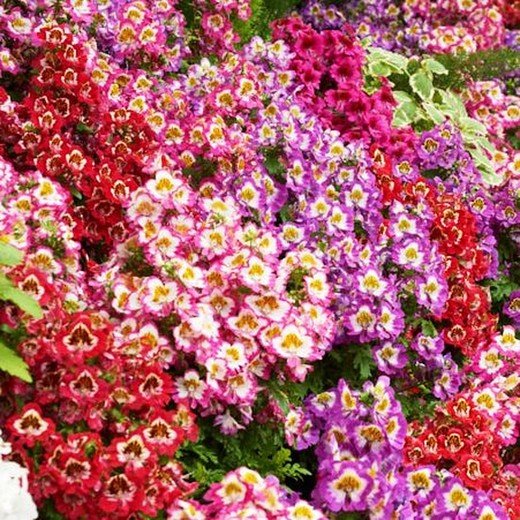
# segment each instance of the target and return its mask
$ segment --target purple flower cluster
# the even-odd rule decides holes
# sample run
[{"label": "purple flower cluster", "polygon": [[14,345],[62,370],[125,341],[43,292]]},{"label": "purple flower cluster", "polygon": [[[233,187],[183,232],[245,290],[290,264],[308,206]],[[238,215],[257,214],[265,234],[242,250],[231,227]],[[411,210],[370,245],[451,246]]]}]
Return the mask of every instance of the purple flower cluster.
[{"label": "purple flower cluster", "polygon": [[493,519],[507,519],[502,509],[491,501],[486,492],[468,490],[460,480],[445,470],[439,471],[433,466],[427,465],[412,467],[403,465],[403,450],[407,429],[407,424],[387,377],[380,377],[376,383],[366,383],[361,391],[354,391],[341,379],[337,387],[306,399],[303,409],[293,411],[288,415],[286,423],[286,434],[299,450],[316,445],[315,452],[319,463],[316,486],[312,494],[316,506],[335,512],[366,512],[371,519],[414,519],[418,520]]}]

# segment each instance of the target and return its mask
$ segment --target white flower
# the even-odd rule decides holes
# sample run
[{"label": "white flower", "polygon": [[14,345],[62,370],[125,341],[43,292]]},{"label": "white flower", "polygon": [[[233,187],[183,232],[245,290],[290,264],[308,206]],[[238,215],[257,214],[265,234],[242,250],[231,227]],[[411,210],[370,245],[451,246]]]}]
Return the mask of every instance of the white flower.
[{"label": "white flower", "polygon": [[287,358],[295,356],[301,358],[306,358],[312,353],[312,341],[304,332],[301,328],[292,324],[285,327],[279,337],[274,338],[272,344],[275,351],[281,356]]},{"label": "white flower", "polygon": [[246,284],[254,286],[260,285],[269,286],[273,275],[271,268],[267,265],[258,257],[250,257],[247,267],[242,268],[241,274],[243,279]]},{"label": "white flower", "polygon": [[198,315],[188,320],[193,331],[209,339],[218,339],[220,325],[214,318],[212,308],[206,304],[201,304],[197,306]]},{"label": "white flower", "polygon": [[305,277],[305,283],[309,297],[313,300],[325,300],[328,298],[330,291],[330,287],[327,282],[327,278],[324,272],[319,272],[310,277]]},{"label": "white flower", "polygon": [[10,443],[6,442],[2,439],[2,430],[0,430],[0,461],[2,457],[2,456],[10,454],[12,449]]},{"label": "white flower", "polygon": [[422,265],[424,257],[424,253],[420,249],[419,244],[415,242],[411,242],[405,247],[399,251],[398,258],[398,263],[401,265],[414,268],[418,268]]},{"label": "white flower", "polygon": [[28,486],[27,479],[28,471],[24,468],[14,462],[0,460],[0,518],[3,520],[32,520],[38,518],[38,513],[36,507],[32,498],[28,491]]},{"label": "white flower", "polygon": [[361,291],[368,294],[371,294],[378,297],[382,295],[386,289],[388,284],[380,277],[376,270],[372,269],[368,269],[364,274],[358,277],[360,288]]}]

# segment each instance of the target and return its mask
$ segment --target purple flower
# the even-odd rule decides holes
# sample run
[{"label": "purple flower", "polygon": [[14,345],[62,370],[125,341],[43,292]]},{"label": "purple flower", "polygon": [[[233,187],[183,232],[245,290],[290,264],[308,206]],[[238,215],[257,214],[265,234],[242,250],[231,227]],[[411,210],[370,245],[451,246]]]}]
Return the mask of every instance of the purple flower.
[{"label": "purple flower", "polygon": [[490,500],[486,497],[487,498],[481,498],[478,505],[474,511],[475,518],[479,519],[498,520],[508,520],[509,516],[505,513],[502,507],[498,505],[494,502]]},{"label": "purple flower", "polygon": [[416,468],[408,468],[404,475],[405,483],[407,491],[416,499],[421,502],[427,502],[429,498],[431,498],[438,483],[438,480],[435,475],[435,468],[432,466],[423,466]]},{"label": "purple flower", "polygon": [[375,360],[380,371],[388,375],[397,374],[405,366],[408,360],[404,346],[400,344],[393,345],[391,342],[385,342],[374,348],[372,352]]},{"label": "purple flower", "polygon": [[457,515],[457,518],[464,517],[475,504],[476,498],[473,493],[465,488],[459,480],[455,478],[452,478],[448,481],[447,481],[441,494],[441,509],[443,513],[450,515]]},{"label": "purple flower", "polygon": [[448,289],[445,277],[435,273],[426,275],[418,284],[416,294],[418,303],[430,309],[433,314],[437,315],[441,314],[448,297]]},{"label": "purple flower", "polygon": [[346,461],[341,463],[336,467],[334,472],[327,481],[323,494],[320,498],[325,501],[330,509],[335,512],[344,511],[362,511],[366,509],[368,505],[366,499],[373,487],[373,480],[369,475],[367,469],[364,464],[357,462]]},{"label": "purple flower", "polygon": [[504,306],[503,311],[509,318],[511,318],[515,327],[520,327],[520,289],[512,292],[508,301]]},{"label": "purple flower", "polygon": [[461,382],[461,377],[459,373],[457,365],[451,358],[448,354],[445,358],[445,364],[441,376],[436,380],[432,394],[439,399],[447,399],[455,394],[459,389]]},{"label": "purple flower", "polygon": [[426,360],[431,360],[437,358],[439,354],[443,353],[444,347],[444,342],[440,336],[432,337],[427,336],[423,334],[418,334],[414,339],[410,347],[422,356],[421,357]]},{"label": "purple flower", "polygon": [[447,144],[445,140],[441,137],[436,129],[423,133],[417,150],[418,157],[422,160],[422,167],[426,169],[435,168],[438,164],[437,162],[439,157],[445,152]]}]

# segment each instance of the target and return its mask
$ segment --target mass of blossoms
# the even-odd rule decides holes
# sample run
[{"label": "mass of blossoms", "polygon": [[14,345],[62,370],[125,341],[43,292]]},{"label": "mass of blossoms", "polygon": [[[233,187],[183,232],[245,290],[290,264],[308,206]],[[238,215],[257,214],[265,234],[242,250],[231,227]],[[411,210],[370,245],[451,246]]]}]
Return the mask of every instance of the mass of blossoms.
[{"label": "mass of blossoms", "polygon": [[[0,519],[337,520],[344,519],[520,520],[520,117],[520,96],[516,74],[468,81],[452,93],[466,112],[465,125],[450,117],[420,125],[394,125],[400,87],[394,78],[368,71],[369,53],[377,46],[416,58],[519,47],[520,5],[500,0],[407,0],[400,6],[384,0],[304,4],[271,22],[268,36],[253,28],[269,8],[247,0],[6,0],[0,10]],[[467,124],[486,132],[484,160],[500,181],[489,184],[465,131]]]},{"label": "mass of blossoms", "polygon": [[462,52],[470,53],[479,50],[498,48],[505,45],[519,45],[520,41],[518,25],[520,21],[519,10],[520,6],[517,0],[405,0],[399,3],[388,0],[354,0],[347,2],[336,2],[330,6],[325,6],[317,0],[308,1],[303,13],[307,20],[311,18],[321,27],[339,27],[347,20],[355,26],[357,34],[361,37],[371,36],[377,41],[377,45],[391,49],[398,49],[404,53],[425,52],[429,53]]}]

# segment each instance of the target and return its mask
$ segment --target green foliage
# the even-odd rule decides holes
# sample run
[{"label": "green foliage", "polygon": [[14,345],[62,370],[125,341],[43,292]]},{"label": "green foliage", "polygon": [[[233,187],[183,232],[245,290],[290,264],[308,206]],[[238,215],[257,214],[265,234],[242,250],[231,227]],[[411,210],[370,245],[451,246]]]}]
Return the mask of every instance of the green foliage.
[{"label": "green foliage", "polygon": [[431,321],[427,320],[422,320],[421,323],[421,328],[422,334],[429,337],[433,337],[437,336],[437,331],[434,325]]},{"label": "green foliage", "polygon": [[4,371],[11,375],[19,378],[26,382],[33,382],[29,372],[28,367],[24,360],[10,348],[0,340],[0,370]]},{"label": "green foliage", "polygon": [[353,358],[353,366],[359,374],[360,381],[368,380],[371,376],[376,367],[375,363],[373,359],[370,347],[367,345],[363,345],[356,349]]},{"label": "green foliage", "polygon": [[[273,474],[283,483],[290,485],[293,489],[306,490],[312,488],[312,477],[315,473],[317,465],[312,450],[297,452],[288,448],[285,443],[283,427],[269,422],[264,424],[254,423],[234,436],[223,436],[211,423],[208,418],[200,422],[200,436],[197,443],[187,443],[180,449],[180,459],[191,475],[201,483],[200,496],[211,483],[220,480],[227,472],[240,466],[246,466],[256,470],[262,475]],[[320,393],[337,385],[338,379],[345,378],[352,387],[360,388],[374,374],[376,367],[371,355],[371,346],[367,344],[361,345],[340,345],[332,350],[320,361],[316,363],[304,382],[296,382],[271,379],[263,383],[266,392],[260,400],[257,411],[267,404],[267,396],[276,401],[285,416],[294,406],[300,406],[308,395]]]},{"label": "green foliage", "polygon": [[[11,281],[2,273],[0,273],[0,300],[9,301],[16,304],[20,309],[36,318],[41,318],[43,314],[39,305],[35,300],[19,289],[15,287]],[[0,265],[15,266],[21,264],[24,255],[18,250],[9,244],[0,243]]]},{"label": "green foliage", "polygon": [[334,515],[332,518],[334,520],[367,520],[371,517],[369,517],[369,513],[361,512],[345,512]]},{"label": "green foliage", "polygon": [[[15,303],[18,307],[32,316],[37,318],[41,318],[43,314],[39,304],[32,298],[14,286],[7,276],[0,272],[0,300],[9,301]],[[32,381],[28,368],[25,362],[16,352],[0,339],[0,369],[27,382]],[[23,258],[23,254],[15,248],[7,244],[0,243],[0,265],[15,266],[20,264]],[[11,336],[11,340],[17,339],[18,332],[3,326],[1,331]]]},{"label": "green foliage", "polygon": [[[520,258],[518,254],[518,247],[510,234],[505,233],[498,236],[498,242],[499,264],[502,266],[506,265],[507,269],[494,278],[485,281],[484,285],[489,288],[492,302],[492,312],[499,313],[503,306],[508,300],[513,291],[520,289]],[[502,322],[505,317],[502,316]]]},{"label": "green foliage", "polygon": [[304,287],[304,281],[305,277],[308,273],[308,270],[304,268],[299,267],[294,269],[288,279],[286,287],[287,292],[291,297],[295,303],[299,303],[303,299],[305,294]]},{"label": "green foliage", "polygon": [[516,128],[514,129],[510,129],[507,133],[507,138],[511,145],[515,150],[520,150],[520,134]]},{"label": "green foliage", "polygon": [[180,448],[178,455],[190,476],[199,482],[200,486],[198,494],[202,495],[210,484],[220,480],[227,472],[242,466],[246,466],[257,471],[264,476],[271,474],[276,476],[282,484],[288,480],[299,481],[311,475],[310,471],[300,463],[293,460],[294,455],[293,451],[285,446],[283,428],[278,425],[253,423],[245,430],[234,436],[227,436],[222,434],[207,420],[201,420],[200,425],[200,434],[197,443],[187,443]]},{"label": "green foliage", "polygon": [[215,163],[207,160],[202,157],[197,157],[196,162],[191,166],[183,169],[183,175],[188,178],[190,184],[194,189],[198,189],[203,182],[207,179],[212,177],[216,171],[217,167]]},{"label": "green foliage", "polygon": [[411,394],[407,392],[396,392],[396,398],[401,405],[402,411],[408,422],[416,420],[423,420],[427,417],[433,416],[436,405],[437,406],[438,402],[426,388],[422,388],[420,384],[418,388],[420,395]]},{"label": "green foliage", "polygon": [[[247,20],[242,20],[235,16],[232,20],[234,28],[240,37],[242,44],[249,42],[253,36],[259,36],[266,40],[270,37],[270,24],[275,20],[279,19],[293,11],[297,10],[302,4],[302,0],[251,0],[250,4],[251,10],[251,17]],[[186,18],[188,32],[195,34],[200,27],[201,14],[192,0],[180,0],[178,6]],[[193,43],[196,44],[197,38],[193,35]]]},{"label": "green foliage", "polygon": [[242,43],[247,43],[254,36],[259,36],[264,39],[268,39],[270,34],[270,23],[297,9],[302,4],[302,0],[251,0],[251,17],[245,21],[237,19],[233,21],[235,29],[239,35]]},{"label": "green foliage", "polygon": [[193,1],[191,0],[179,0],[177,6],[183,14],[186,20],[187,26],[188,29],[192,29],[198,21],[199,16]]},{"label": "green foliage", "polygon": [[469,79],[476,81],[487,80],[503,77],[509,73],[520,69],[520,52],[509,48],[501,48],[478,51],[474,53],[440,54],[435,56],[436,60],[443,65],[447,72],[444,78],[439,79],[438,84],[439,88],[448,89],[459,89],[464,87]]},{"label": "green foliage", "polygon": [[39,518],[47,520],[64,520],[64,516],[56,511],[53,500],[52,499],[48,499],[44,502],[43,506],[39,507]]},{"label": "green foliage", "polygon": [[39,305],[33,298],[14,286],[12,282],[4,275],[0,273],[0,300],[9,301],[17,305],[20,309],[36,318],[41,318],[43,314]]},{"label": "green foliage", "polygon": [[434,92],[433,81],[431,76],[427,70],[423,69],[424,70],[419,70],[410,76],[409,81],[411,87],[414,93],[416,93],[423,101],[431,100]]},{"label": "green foliage", "polygon": [[18,265],[22,262],[23,258],[23,253],[14,247],[8,244],[0,243],[0,264],[7,266],[14,266]]},{"label": "green foliage", "polygon": [[263,149],[264,161],[264,165],[272,177],[278,181],[284,183],[285,181],[285,175],[286,169],[280,161],[283,151],[282,147],[272,147]]},{"label": "green foliage", "polygon": [[396,128],[410,125],[418,132],[428,130],[447,120],[452,121],[459,129],[466,147],[480,171],[485,182],[491,185],[499,185],[503,180],[495,171],[489,156],[495,153],[496,149],[486,136],[486,128],[479,122],[469,117],[463,102],[455,92],[442,87],[450,84],[444,79],[450,76],[450,69],[438,59],[430,57],[419,60],[415,58],[408,59],[398,54],[368,47],[366,72],[367,76],[367,91],[373,91],[378,87],[377,76],[386,76],[394,86],[393,92],[398,105],[395,110],[393,123]]},{"label": "green foliage", "polygon": [[122,272],[126,273],[129,272],[137,276],[151,276],[154,271],[153,267],[147,262],[144,252],[142,248],[137,247],[130,249],[130,256],[126,260],[123,266]]},{"label": "green foliage", "polygon": [[495,309],[499,309],[508,299],[512,292],[518,289],[519,285],[509,276],[503,274],[498,277],[494,279],[487,281],[485,285],[489,287],[493,305]]}]

